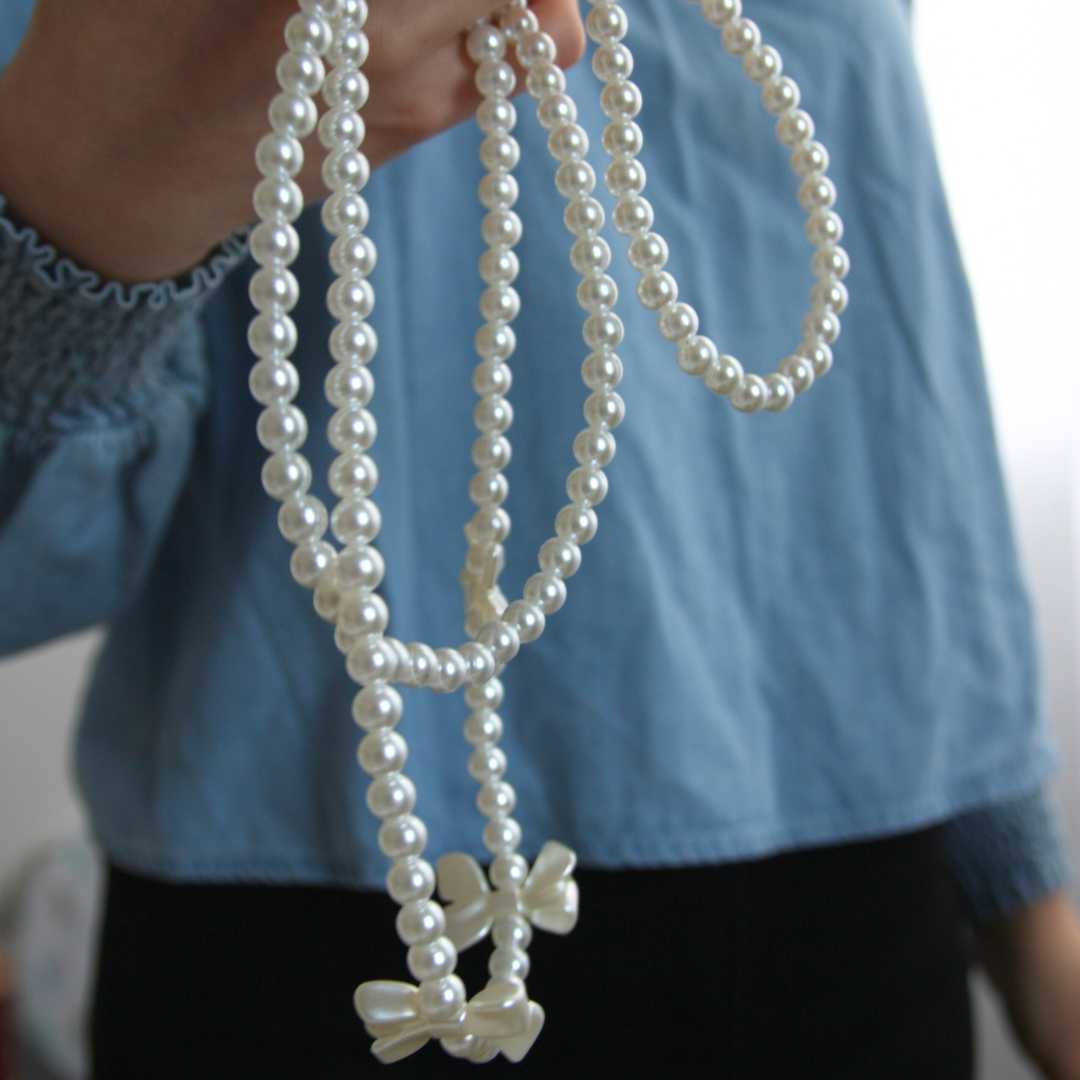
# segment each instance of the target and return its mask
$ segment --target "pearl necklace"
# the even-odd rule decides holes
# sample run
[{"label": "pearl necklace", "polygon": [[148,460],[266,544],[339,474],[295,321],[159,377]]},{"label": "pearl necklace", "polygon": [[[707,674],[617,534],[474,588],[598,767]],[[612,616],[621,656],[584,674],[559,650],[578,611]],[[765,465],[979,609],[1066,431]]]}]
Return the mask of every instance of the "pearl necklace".
[{"label": "pearl necklace", "polygon": [[[577,920],[574,852],[555,842],[545,844],[532,868],[518,852],[522,831],[512,815],[516,798],[500,747],[503,668],[565,602],[566,586],[594,534],[624,404],[616,391],[623,367],[615,351],[623,336],[610,260],[588,147],[551,41],[523,0],[512,0],[498,19],[476,23],[466,40],[483,100],[477,111],[485,176],[479,187],[486,251],[480,261],[482,326],[476,334],[474,476],[468,490],[477,510],[465,529],[468,547],[462,574],[468,641],[453,649],[387,638],[388,606],[376,592],[384,573],[384,560],[373,545],[382,519],[373,500],[377,468],[367,455],[377,431],[370,411],[377,336],[367,321],[375,298],[367,277],[376,263],[375,245],[363,232],[370,214],[360,192],[369,178],[360,110],[367,98],[366,0],[303,0],[284,30],[287,47],[276,68],[281,91],[268,107],[272,131],[259,142],[255,157],[263,178],[253,196],[260,222],[251,235],[253,318],[248,342],[259,359],[251,372],[250,389],[262,406],[257,437],[271,454],[262,470],[263,486],[279,502],[279,530],[293,545],[291,575],[314,592],[314,608],[329,623],[358,691],[351,712],[364,734],[358,763],[372,778],[365,801],[380,824],[377,843],[392,862],[386,881],[389,894],[401,907],[395,923],[417,986],[387,980],[360,985],[354,1001],[382,1062],[398,1061],[436,1037],[449,1054],[475,1061],[524,1058],[543,1025],[544,1013],[525,991],[533,927],[567,934]],[[743,412],[780,412],[830,368],[849,269],[825,151],[776,50],[762,43],[758,26],[741,14],[741,0],[699,0],[706,21],[722,31],[722,44],[757,85],[797,174],[816,282],[797,350],[764,378],[748,373],[698,331],[698,314],[678,297],[677,280],[665,269],[668,245],[655,230],[641,162],[640,92],[630,79],[634,60],[624,43],[628,19],[616,0],[593,0],[586,31],[598,45],[591,66],[603,85],[605,186],[616,199],[613,226],[629,239],[629,262],[640,274],[637,299],[657,317],[679,367]],[[513,45],[557,167],[555,185],[568,202],[563,219],[573,237],[570,261],[582,279],[577,290],[589,353],[583,365],[586,426],[574,441],[575,468],[566,481],[569,502],[560,512],[521,599],[508,604],[497,585],[510,521],[505,509],[511,374],[519,263],[513,249],[523,233],[516,203],[515,76],[504,55]],[[316,129],[327,152],[321,175],[331,193],[321,209],[336,278],[326,299],[337,324],[328,343],[335,363],[325,379],[326,396],[335,409],[327,434],[338,455],[329,472],[330,487],[339,500],[332,513],[310,491],[311,467],[299,450],[307,435],[306,419],[293,402],[300,380],[289,360],[298,333],[288,313],[298,300],[299,286],[289,268],[300,246],[292,224],[304,207],[295,177],[304,162],[300,140]],[[422,857],[428,832],[414,811],[416,790],[404,773],[407,745],[395,728],[403,712],[396,684],[448,694],[465,686],[470,774],[480,786],[476,804],[488,819],[481,840],[493,857],[488,873],[464,853],[443,855],[435,869]],[[469,1000],[455,970],[458,952],[491,933],[494,944],[488,985]],[[321,90],[329,109],[320,120],[312,97]],[[342,548],[323,540],[328,525]]]}]

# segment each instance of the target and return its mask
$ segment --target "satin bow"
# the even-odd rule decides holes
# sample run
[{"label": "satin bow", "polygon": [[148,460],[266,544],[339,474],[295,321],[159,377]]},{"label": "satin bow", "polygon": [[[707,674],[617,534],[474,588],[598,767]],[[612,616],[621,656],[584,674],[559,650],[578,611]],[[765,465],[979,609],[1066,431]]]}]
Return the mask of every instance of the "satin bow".
[{"label": "satin bow", "polygon": [[445,854],[436,862],[439,897],[446,902],[446,935],[460,951],[482,939],[490,930],[496,918],[510,914],[520,914],[537,928],[559,934],[570,933],[578,918],[578,886],[571,876],[576,863],[575,853],[559,842],[549,841],[544,845],[523,885],[517,888],[500,889],[492,892],[483,870],[472,857],[462,853]]},{"label": "satin bow", "polygon": [[354,1005],[368,1032],[375,1040],[371,1052],[386,1065],[419,1051],[431,1038],[438,1038],[452,1055],[486,1062],[500,1052],[514,1063],[520,1061],[528,1052],[543,1026],[544,1014],[541,1006],[529,1001],[524,985],[517,981],[490,984],[476,995],[453,1018],[436,1020],[427,1016],[419,1005],[419,988],[407,983],[385,980],[362,983],[355,992]]}]

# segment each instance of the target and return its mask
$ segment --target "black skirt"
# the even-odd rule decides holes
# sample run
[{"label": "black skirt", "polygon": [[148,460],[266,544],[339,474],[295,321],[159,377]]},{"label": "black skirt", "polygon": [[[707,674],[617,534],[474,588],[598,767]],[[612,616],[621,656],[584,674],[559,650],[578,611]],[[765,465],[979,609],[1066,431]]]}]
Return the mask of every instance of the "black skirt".
[{"label": "black skirt", "polygon": [[[530,949],[529,995],[546,1009],[547,1024],[526,1060],[476,1066],[447,1057],[436,1042],[391,1067],[378,1064],[350,1000],[357,984],[368,979],[411,979],[392,925],[396,907],[384,894],[320,887],[255,885],[176,885],[110,868],[92,1032],[95,1080],[341,1080],[380,1075],[392,1080],[474,1075],[554,1078],[659,1077],[862,1080],[971,1080],[972,1056],[965,937],[959,900],[934,830],[881,840],[821,848],[728,865],[658,870],[578,870],[582,911],[577,929],[564,939],[537,932]],[[485,984],[488,941],[463,953],[458,968],[471,996]]]}]

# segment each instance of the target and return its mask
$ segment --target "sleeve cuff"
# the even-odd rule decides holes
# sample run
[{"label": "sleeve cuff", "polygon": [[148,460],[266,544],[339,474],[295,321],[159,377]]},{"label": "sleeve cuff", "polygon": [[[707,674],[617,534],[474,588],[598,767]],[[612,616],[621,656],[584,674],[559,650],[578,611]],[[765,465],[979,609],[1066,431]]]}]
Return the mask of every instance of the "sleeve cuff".
[{"label": "sleeve cuff", "polygon": [[101,280],[96,274],[82,269],[39,238],[34,229],[16,224],[6,213],[6,200],[0,195],[0,433],[20,451],[33,452],[73,429],[121,423],[140,411],[188,323],[212,293],[247,254],[246,231],[228,238],[201,264],[182,279],[128,286]]},{"label": "sleeve cuff", "polygon": [[1007,916],[1066,886],[1072,880],[1073,872],[1059,821],[1046,792],[1040,789],[1029,794],[963,814],[946,822],[944,832],[946,855],[979,923],[985,924]]}]

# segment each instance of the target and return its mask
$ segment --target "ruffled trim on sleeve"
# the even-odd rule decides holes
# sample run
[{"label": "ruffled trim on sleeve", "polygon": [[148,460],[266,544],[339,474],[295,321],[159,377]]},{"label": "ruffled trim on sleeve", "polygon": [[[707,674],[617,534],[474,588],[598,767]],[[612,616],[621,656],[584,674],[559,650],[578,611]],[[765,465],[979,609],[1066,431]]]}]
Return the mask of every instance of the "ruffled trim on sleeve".
[{"label": "ruffled trim on sleeve", "polygon": [[186,327],[212,293],[246,257],[247,231],[229,237],[201,264],[181,279],[125,286],[82,269],[40,238],[32,228],[16,224],[6,213],[6,201],[0,195],[0,432],[22,452],[39,450],[72,429],[124,423],[141,410]]}]

